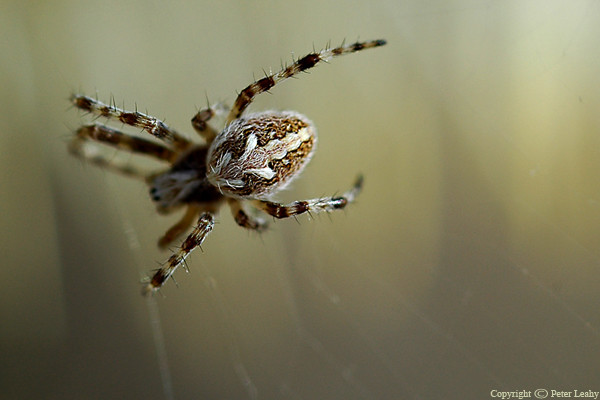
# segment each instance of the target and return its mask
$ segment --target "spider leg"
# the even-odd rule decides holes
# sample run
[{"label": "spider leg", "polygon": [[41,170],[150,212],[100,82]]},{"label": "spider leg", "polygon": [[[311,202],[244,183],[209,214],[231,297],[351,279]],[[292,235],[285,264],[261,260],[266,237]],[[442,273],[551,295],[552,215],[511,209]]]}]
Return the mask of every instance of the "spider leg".
[{"label": "spider leg", "polygon": [[145,180],[151,175],[148,171],[141,170],[129,163],[123,162],[119,160],[110,159],[102,153],[97,146],[85,143],[92,140],[138,153],[152,156],[160,160],[167,161],[176,155],[173,151],[159,144],[124,134],[111,128],[98,124],[94,125],[84,126],[79,129],[69,145],[69,150],[71,154],[92,164],[127,176]]},{"label": "spider leg", "polygon": [[246,108],[250,105],[254,98],[259,94],[269,90],[278,83],[299,73],[307,70],[315,66],[322,61],[326,61],[334,57],[367,49],[387,44],[385,40],[373,40],[375,41],[359,42],[348,45],[342,45],[336,48],[327,48],[319,52],[311,53],[297,60],[289,66],[283,68],[278,72],[273,74],[267,75],[263,78],[251,84],[240,92],[231,110],[227,119],[227,124],[240,117]]},{"label": "spider leg", "polygon": [[228,107],[221,103],[217,103],[214,107],[208,106],[198,111],[198,112],[192,119],[192,125],[195,130],[199,134],[205,139],[207,143],[211,143],[218,133],[215,129],[208,124],[209,120],[210,120],[215,116],[219,116],[224,114],[229,111]]},{"label": "spider leg", "polygon": [[168,229],[166,233],[160,238],[158,242],[158,246],[162,249],[166,248],[169,245],[180,235],[184,232],[190,227],[200,211],[196,205],[188,205],[185,213],[181,219],[178,222]]},{"label": "spider leg", "polygon": [[93,148],[87,147],[85,149],[81,147],[71,147],[70,151],[73,155],[90,163],[105,169],[109,169],[113,171],[129,177],[137,178],[145,181],[150,174],[148,171],[141,170],[131,164],[109,159],[103,155],[94,147]]},{"label": "spider leg", "polygon": [[200,246],[208,234],[212,231],[214,224],[214,218],[212,214],[208,212],[203,212],[199,218],[197,224],[193,230],[181,245],[179,249],[168,259],[165,265],[154,274],[147,285],[143,289],[142,294],[147,295],[152,294],[162,287],[165,282],[171,277],[178,267],[184,263],[188,255],[195,249]]},{"label": "spider leg", "polygon": [[70,150],[76,155],[81,152],[84,142],[88,140],[94,140],[112,146],[132,152],[151,156],[159,160],[170,162],[175,159],[177,153],[163,145],[148,140],[123,133],[117,130],[101,124],[95,123],[96,124],[86,125],[79,128],[69,147]]},{"label": "spider leg", "polygon": [[250,216],[243,208],[242,203],[240,200],[232,198],[228,198],[228,203],[233,217],[235,221],[238,225],[247,229],[254,230],[258,232],[262,232],[266,230],[268,224],[265,220],[258,218]]},{"label": "spider leg", "polygon": [[221,202],[214,202],[212,203],[205,203],[201,204],[197,203],[187,205],[186,211],[181,219],[175,224],[159,239],[158,244],[159,248],[164,249],[168,246],[191,226],[200,212],[207,211],[215,214]]},{"label": "spider leg", "polygon": [[99,116],[116,119],[127,125],[137,127],[142,129],[161,140],[171,143],[178,148],[185,148],[189,146],[190,142],[163,122],[149,115],[137,111],[127,111],[119,108],[114,105],[107,105],[93,98],[87,96],[76,94],[71,97],[71,101],[74,106],[80,109]]},{"label": "spider leg", "polygon": [[286,218],[305,213],[309,213],[329,212],[345,208],[349,203],[353,202],[361,190],[363,183],[363,179],[360,175],[355,182],[354,186],[348,191],[341,196],[335,196],[327,198],[322,198],[298,201],[285,205],[275,202],[260,200],[252,200],[253,205],[270,215],[276,218]]}]

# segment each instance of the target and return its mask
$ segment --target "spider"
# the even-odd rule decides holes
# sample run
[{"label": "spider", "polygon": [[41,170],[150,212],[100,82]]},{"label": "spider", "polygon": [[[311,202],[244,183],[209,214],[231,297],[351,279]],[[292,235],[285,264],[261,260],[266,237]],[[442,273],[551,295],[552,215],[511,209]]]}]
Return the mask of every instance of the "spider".
[{"label": "spider", "polygon": [[[186,207],[183,217],[159,239],[158,246],[164,249],[194,224],[193,230],[166,262],[147,281],[141,293],[148,295],[158,291],[182,264],[186,270],[185,259],[193,250],[201,245],[214,226],[216,212],[226,201],[236,223],[247,229],[260,232],[266,228],[266,220],[247,212],[246,202],[275,218],[286,218],[305,213],[327,212],[342,209],[356,198],[361,189],[363,180],[360,174],[351,189],[339,196],[297,201],[285,205],[270,200],[273,195],[284,188],[299,175],[314,153],[317,138],[315,126],[308,118],[294,111],[266,111],[248,114],[243,113],[258,94],[268,91],[277,84],[334,57],[384,45],[386,40],[374,40],[329,48],[306,55],[280,70],[254,82],[241,91],[230,109],[221,104],[200,109],[192,120],[192,126],[204,140],[201,144],[192,142],[161,121],[147,114],[118,108],[112,99],[108,105],[88,96],[76,94],[71,97],[72,104],[77,108],[97,116],[115,119],[127,125],[140,128],[160,140],[160,142],[129,135],[97,122],[79,128],[68,146],[72,154],[109,169],[145,180],[150,188],[150,193],[159,213],[164,214]],[[159,173],[145,173],[130,165],[117,163],[102,156],[95,147],[85,144],[91,140],[132,152],[149,156],[169,164],[169,168]],[[223,116],[227,113],[224,129],[220,133],[208,123],[215,115]]]}]

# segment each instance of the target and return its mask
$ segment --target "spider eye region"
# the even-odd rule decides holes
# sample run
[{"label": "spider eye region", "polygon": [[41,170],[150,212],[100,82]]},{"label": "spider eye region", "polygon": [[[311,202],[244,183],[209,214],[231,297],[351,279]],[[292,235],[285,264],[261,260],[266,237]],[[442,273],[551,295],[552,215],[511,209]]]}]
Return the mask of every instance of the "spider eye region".
[{"label": "spider eye region", "polygon": [[207,179],[225,195],[238,198],[265,198],[283,188],[299,175],[312,156],[315,148],[317,136],[313,123],[304,116],[295,112],[289,111],[276,112],[266,111],[245,116],[232,121],[212,142],[207,159]]}]

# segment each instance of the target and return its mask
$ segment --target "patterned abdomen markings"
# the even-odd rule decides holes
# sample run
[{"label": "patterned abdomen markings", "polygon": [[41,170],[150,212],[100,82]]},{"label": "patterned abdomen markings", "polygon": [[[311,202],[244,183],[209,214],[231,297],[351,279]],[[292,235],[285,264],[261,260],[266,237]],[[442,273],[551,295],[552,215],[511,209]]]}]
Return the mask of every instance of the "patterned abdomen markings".
[{"label": "patterned abdomen markings", "polygon": [[238,198],[264,198],[286,186],[301,171],[311,158],[316,144],[316,130],[310,120],[298,113],[290,111],[277,112],[267,111],[246,116],[233,121],[217,137],[212,144],[208,156],[208,180],[223,193]]}]

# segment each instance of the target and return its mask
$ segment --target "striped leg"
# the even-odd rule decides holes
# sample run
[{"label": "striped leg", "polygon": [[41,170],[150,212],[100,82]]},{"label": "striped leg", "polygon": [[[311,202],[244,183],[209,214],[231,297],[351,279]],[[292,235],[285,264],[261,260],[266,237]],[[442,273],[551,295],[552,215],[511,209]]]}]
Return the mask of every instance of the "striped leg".
[{"label": "striped leg", "polygon": [[309,200],[297,201],[287,205],[283,205],[278,203],[260,200],[252,200],[253,205],[270,215],[276,218],[286,218],[308,212],[311,213],[328,212],[345,208],[349,203],[353,202],[361,190],[363,183],[363,179],[360,175],[352,188],[341,196],[335,196],[328,198],[322,198]]},{"label": "striped leg", "polygon": [[173,144],[179,148],[185,148],[189,146],[190,142],[163,122],[149,115],[135,111],[128,111],[118,108],[113,104],[108,105],[90,97],[76,94],[71,97],[71,101],[75,107],[99,116],[116,119],[125,124],[143,129],[144,130],[157,138]]},{"label": "striped leg", "polygon": [[174,225],[159,239],[158,244],[159,248],[163,249],[170,245],[175,239],[189,228],[192,224],[196,218],[199,213],[199,208],[194,205],[188,205],[185,213],[181,219]]},{"label": "striped leg", "polygon": [[228,116],[227,123],[239,118],[243,112],[250,104],[257,95],[269,90],[278,83],[299,73],[312,68],[322,61],[327,61],[334,57],[384,45],[386,44],[386,40],[375,40],[366,42],[359,42],[349,45],[345,45],[332,49],[328,48],[316,53],[309,54],[297,60],[289,66],[282,68],[282,70],[274,74],[268,75],[261,79],[251,84],[240,92]]},{"label": "striped leg", "polygon": [[233,217],[235,221],[238,225],[247,229],[254,230],[258,232],[262,232],[266,230],[267,226],[267,222],[260,218],[252,217],[243,209],[241,201],[233,198],[228,198],[228,202]]},{"label": "striped leg", "polygon": [[228,107],[221,103],[217,103],[216,105],[212,107],[208,104],[206,108],[201,109],[192,119],[192,125],[195,130],[199,134],[205,139],[207,143],[211,143],[218,133],[215,129],[208,125],[208,122],[215,116],[220,116],[229,111]]},{"label": "striped leg", "polygon": [[134,152],[151,156],[163,161],[169,161],[175,157],[175,153],[171,150],[157,143],[151,142],[135,137],[127,135],[108,127],[98,124],[80,127],[69,145],[69,151],[75,156],[97,166],[131,177],[146,180],[150,174],[148,171],[140,170],[136,166],[118,159],[110,159],[106,157],[96,144],[93,145],[85,142],[92,140],[116,147]]},{"label": "striped leg", "polygon": [[[191,227],[193,223],[201,212],[209,212],[215,214],[223,203],[219,200],[213,202],[199,203],[189,203],[184,214],[180,220],[175,224],[159,239],[158,244],[159,248],[164,249]],[[172,211],[169,208],[166,212]]]},{"label": "striped leg", "polygon": [[86,125],[79,128],[70,145],[70,150],[77,155],[86,140],[93,140],[122,149],[132,152],[148,155],[164,161],[170,162],[174,159],[176,155],[174,151],[161,144],[157,143],[137,137],[125,134],[117,130],[101,124],[97,124]]},{"label": "striped leg", "polygon": [[200,215],[197,225],[185,240],[180,247],[167,261],[165,265],[154,274],[147,285],[143,288],[142,292],[145,296],[152,294],[162,287],[167,280],[171,277],[178,267],[182,265],[191,252],[202,244],[207,235],[211,232],[214,226],[214,218],[211,213],[205,212]]},{"label": "striped leg", "polygon": [[86,148],[80,147],[71,147],[70,152],[75,156],[86,161],[88,163],[93,164],[104,169],[108,169],[125,176],[139,179],[146,181],[151,172],[142,170],[129,163],[118,161],[113,159],[109,159],[100,152],[96,147],[86,146]]}]

